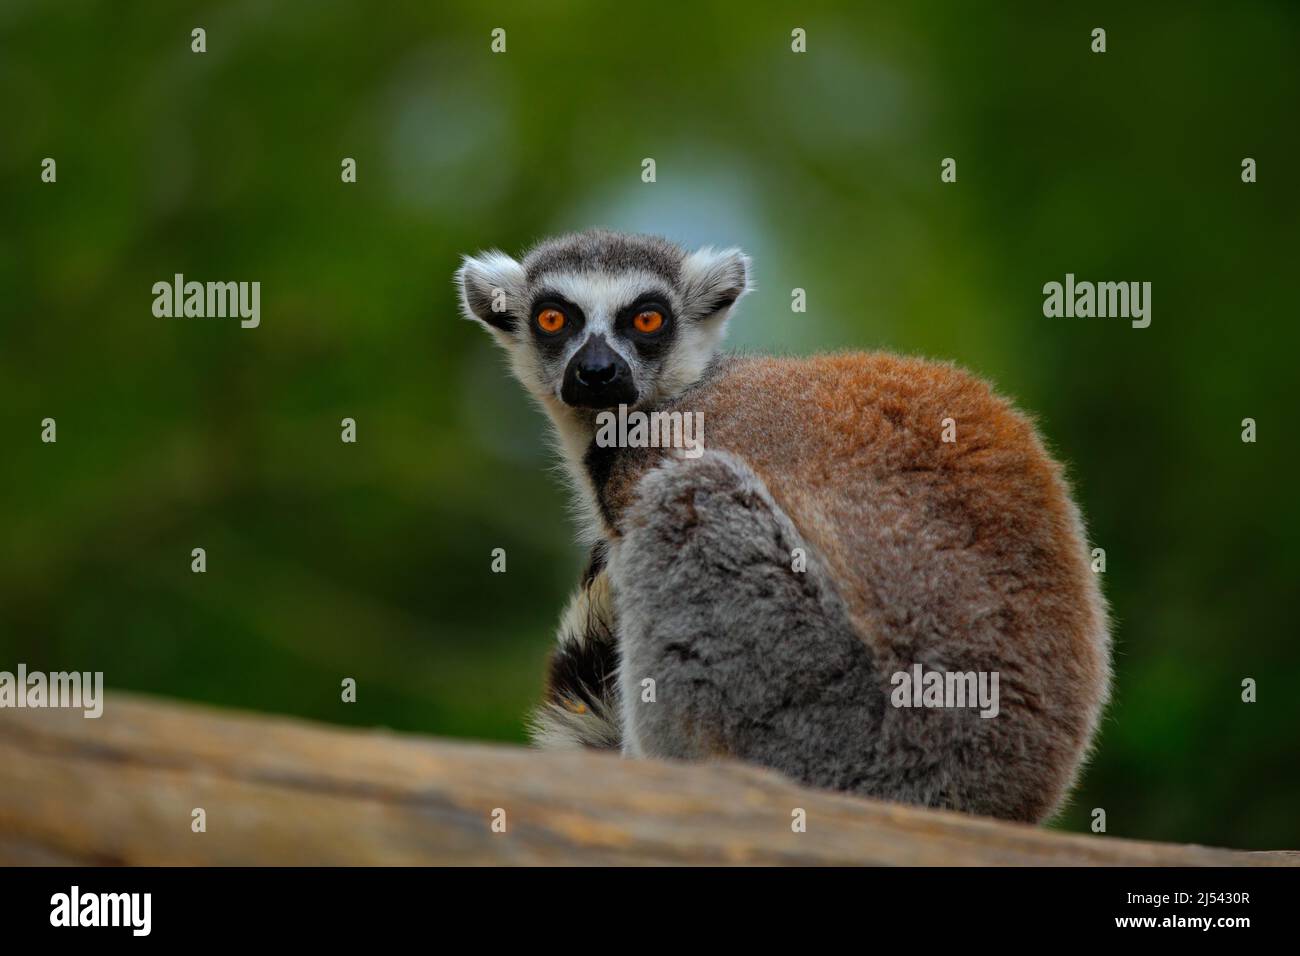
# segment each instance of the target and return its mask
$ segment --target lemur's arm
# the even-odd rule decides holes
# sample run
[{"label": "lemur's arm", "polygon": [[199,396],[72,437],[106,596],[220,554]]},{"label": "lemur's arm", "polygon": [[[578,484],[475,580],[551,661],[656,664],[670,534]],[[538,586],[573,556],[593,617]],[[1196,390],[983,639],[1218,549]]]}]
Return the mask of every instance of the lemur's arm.
[{"label": "lemur's arm", "polygon": [[620,749],[621,741],[616,673],[618,654],[606,562],[606,547],[602,541],[593,549],[589,565],[561,617],[548,668],[547,685],[543,701],[533,712],[528,730],[535,745],[544,749]]}]

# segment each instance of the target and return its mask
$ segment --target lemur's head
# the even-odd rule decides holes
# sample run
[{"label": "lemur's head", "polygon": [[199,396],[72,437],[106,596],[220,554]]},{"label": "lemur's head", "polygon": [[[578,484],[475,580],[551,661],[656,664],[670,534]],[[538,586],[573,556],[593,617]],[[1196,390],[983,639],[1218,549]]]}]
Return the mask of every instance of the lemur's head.
[{"label": "lemur's head", "polygon": [[456,277],[464,315],[481,322],[508,351],[514,373],[528,391],[546,404],[586,409],[650,405],[679,393],[698,380],[717,351],[730,310],[749,287],[749,259],[738,250],[704,248],[691,253],[662,238],[594,230],[546,240],[532,248],[519,262],[497,250],[466,258]]}]

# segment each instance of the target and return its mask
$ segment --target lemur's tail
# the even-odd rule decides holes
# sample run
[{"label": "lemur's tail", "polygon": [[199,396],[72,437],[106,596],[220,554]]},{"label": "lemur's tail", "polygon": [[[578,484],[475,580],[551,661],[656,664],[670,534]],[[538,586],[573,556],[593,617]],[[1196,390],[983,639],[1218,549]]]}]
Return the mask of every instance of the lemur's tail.
[{"label": "lemur's tail", "polygon": [[543,701],[530,716],[528,731],[534,744],[545,749],[621,749],[622,739],[619,726],[618,685],[616,675],[618,660],[608,577],[605,565],[605,547],[602,542],[593,552],[590,563],[579,588],[572,597],[562,617],[549,664],[547,685]]}]

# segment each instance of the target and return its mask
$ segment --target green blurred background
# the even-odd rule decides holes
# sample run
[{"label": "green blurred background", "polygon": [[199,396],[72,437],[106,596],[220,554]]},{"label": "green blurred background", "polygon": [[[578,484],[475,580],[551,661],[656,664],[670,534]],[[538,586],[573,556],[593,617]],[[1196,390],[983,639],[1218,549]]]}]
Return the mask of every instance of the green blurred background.
[{"label": "green blurred background", "polygon": [[[0,668],[103,670],[112,687],[351,724],[520,741],[561,605],[582,564],[541,423],[482,331],[457,318],[451,278],[460,254],[496,245],[512,252],[552,232],[595,225],[659,232],[688,243],[742,244],[755,258],[758,287],[732,323],[732,344],[793,353],[879,347],[953,359],[978,371],[1032,414],[1070,469],[1096,544],[1107,549],[1106,589],[1115,613],[1117,686],[1094,761],[1060,827],[1085,831],[1091,807],[1106,808],[1110,834],[1260,848],[1300,846],[1300,672],[1294,388],[1300,85],[1300,11],[1295,4],[1178,4],[1069,10],[912,3],[891,12],[696,2],[681,8],[589,2],[391,5],[370,3],[68,4],[0,2],[0,426]],[[1152,281],[1152,327],[1135,331],[1124,320],[1044,318],[1041,287],[1069,271],[1081,279]],[[151,285],[180,271],[189,279],[261,281],[262,327],[243,331],[235,320],[154,318]],[[58,444],[40,443],[40,419],[57,418]],[[359,680],[357,704],[339,702],[343,676]],[[958,183],[940,184],[940,159],[957,159]],[[1259,680],[1259,703],[1240,702],[1242,678]],[[357,419],[358,444],[340,443],[342,417]],[[190,573],[190,550],[207,548],[208,573]],[[1108,53],[1089,52],[1094,26],[1108,29]],[[341,158],[357,159],[358,183],[340,183]],[[190,30],[206,28],[208,53],[190,53]],[[808,53],[790,52],[791,28],[807,29]],[[1244,156],[1258,160],[1259,183],[1240,182]],[[508,550],[508,573],[489,573],[494,547]],[[1257,445],[1239,440],[1245,416],[1260,423]],[[39,182],[45,156],[57,159],[58,184]],[[492,28],[507,29],[507,53],[489,52]],[[808,290],[807,314],[789,310],[794,286]],[[657,159],[658,183],[640,182],[645,156]]]}]

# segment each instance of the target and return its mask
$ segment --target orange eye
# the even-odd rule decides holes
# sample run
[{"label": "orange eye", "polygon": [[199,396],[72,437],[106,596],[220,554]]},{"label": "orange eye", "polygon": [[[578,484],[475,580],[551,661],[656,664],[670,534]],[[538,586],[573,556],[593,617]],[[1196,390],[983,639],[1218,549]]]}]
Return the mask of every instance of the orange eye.
[{"label": "orange eye", "polygon": [[538,325],[544,332],[551,333],[556,333],[562,329],[566,321],[563,313],[556,309],[548,308],[539,313],[536,320]]},{"label": "orange eye", "polygon": [[635,317],[633,323],[635,328],[640,332],[648,334],[658,331],[663,325],[664,319],[660,312],[653,310],[648,310],[640,313]]}]

